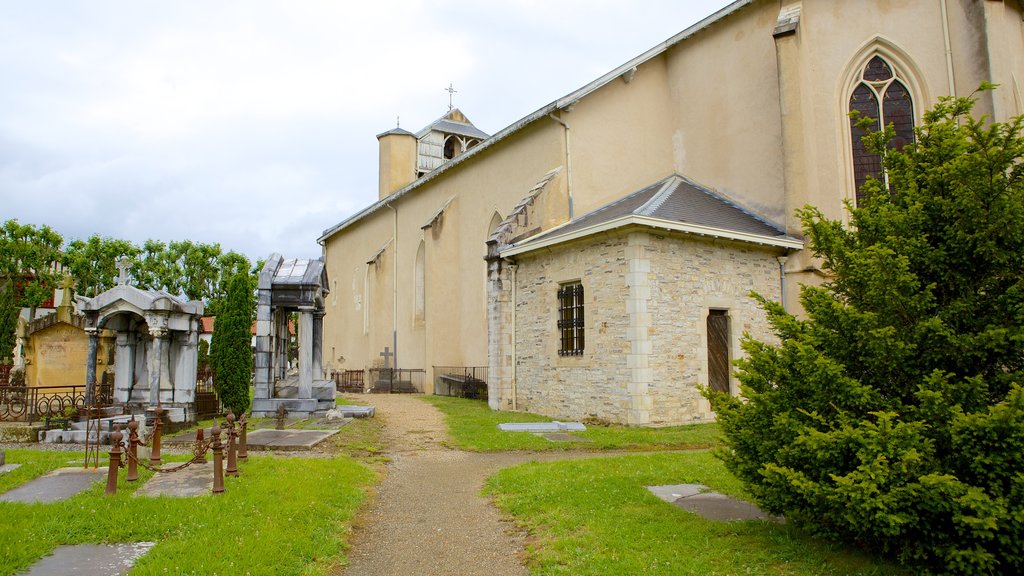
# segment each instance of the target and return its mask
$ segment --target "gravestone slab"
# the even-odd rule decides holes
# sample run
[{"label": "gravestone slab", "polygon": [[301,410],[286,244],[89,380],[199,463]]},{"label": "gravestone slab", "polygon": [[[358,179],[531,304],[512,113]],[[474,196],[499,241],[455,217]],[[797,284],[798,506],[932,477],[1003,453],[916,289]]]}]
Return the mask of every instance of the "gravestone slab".
[{"label": "gravestone slab", "polygon": [[247,433],[247,448],[252,449],[285,450],[308,450],[336,433],[340,430],[287,430],[261,429]]},{"label": "gravestone slab", "polygon": [[61,468],[12,489],[0,495],[0,501],[28,503],[41,502],[47,503],[59,501],[71,497],[88,488],[95,482],[105,479],[107,472],[106,468]]},{"label": "gravestone slab", "polygon": [[648,490],[660,499],[675,505],[689,512],[695,513],[708,520],[721,521],[750,520],[763,520],[778,521],[780,520],[762,511],[754,504],[719,493],[711,491],[705,486],[700,484],[678,484],[675,485],[647,486]]},{"label": "gravestone slab", "polygon": [[126,543],[103,545],[86,545],[60,546],[54,550],[53,554],[40,559],[24,576],[120,576],[128,573],[138,559],[156,545],[152,542],[143,542],[139,543]]},{"label": "gravestone slab", "polygon": [[[214,470],[212,461],[203,464],[195,463],[180,471],[162,474],[155,474],[138,490],[134,493],[134,497],[155,497],[159,496],[182,497],[193,497],[212,493],[213,479]],[[174,462],[173,466],[180,465]]]},{"label": "gravestone slab", "polygon": [[585,425],[579,422],[565,422],[553,421],[551,422],[523,423],[503,423],[498,425],[499,429],[505,431],[542,433],[553,432],[586,431]]},{"label": "gravestone slab", "polygon": [[374,406],[343,405],[339,405],[336,409],[340,412],[343,417],[357,418],[374,417],[375,415],[375,410]]},{"label": "gravestone slab", "polygon": [[17,464],[11,463],[13,464],[8,464],[0,465],[0,475],[14,470],[21,466],[21,464]]},{"label": "gravestone slab", "polygon": [[5,463],[5,451],[2,449],[0,449],[0,466],[3,466]]}]

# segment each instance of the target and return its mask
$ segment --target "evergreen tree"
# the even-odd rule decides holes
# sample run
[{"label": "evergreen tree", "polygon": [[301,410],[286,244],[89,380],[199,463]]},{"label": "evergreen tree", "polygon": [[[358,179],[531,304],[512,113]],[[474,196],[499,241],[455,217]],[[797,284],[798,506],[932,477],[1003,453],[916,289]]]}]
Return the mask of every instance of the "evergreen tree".
[{"label": "evergreen tree", "polygon": [[241,414],[249,410],[249,391],[253,370],[253,357],[251,349],[251,320],[255,304],[249,276],[243,272],[234,275],[228,283],[226,299],[215,322],[210,353],[214,377],[215,389],[223,406],[232,408],[236,414]]},{"label": "evergreen tree", "polygon": [[13,351],[16,341],[17,321],[20,311],[15,298],[13,286],[0,287],[0,364],[11,364],[13,359]]},{"label": "evergreen tree", "polygon": [[1024,139],[1021,119],[993,124],[970,117],[973,99],[947,98],[926,114],[914,143],[899,151],[887,147],[892,128],[865,139],[883,157],[884,175],[865,184],[867,199],[855,208],[849,205],[852,225],[826,219],[820,211],[806,207],[800,214],[811,247],[831,276],[823,287],[802,287],[803,320],[786,313],[779,305],[762,300],[780,344],[744,340],[745,359],[737,362],[744,400],[708,392],[730,448],[721,455],[762,507],[817,532],[894,555],[920,569],[963,574],[1024,573],[1024,359]]}]

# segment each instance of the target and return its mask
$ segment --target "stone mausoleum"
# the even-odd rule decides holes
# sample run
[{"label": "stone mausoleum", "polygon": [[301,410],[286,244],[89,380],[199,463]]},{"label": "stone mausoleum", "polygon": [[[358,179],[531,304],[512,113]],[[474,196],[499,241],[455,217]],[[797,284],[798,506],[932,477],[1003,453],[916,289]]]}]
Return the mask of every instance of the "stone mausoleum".
[{"label": "stone mausoleum", "polygon": [[114,401],[126,406],[126,411],[141,412],[161,406],[172,423],[195,421],[195,396],[200,322],[204,309],[203,302],[182,300],[164,291],[141,290],[127,284],[127,275],[122,271],[119,285],[92,298],[79,298],[80,309],[85,317],[85,330],[89,337],[87,367],[92,367],[92,375],[87,375],[87,384],[95,385],[95,362],[100,331],[106,330],[115,333],[115,350]]},{"label": "stone mausoleum", "polygon": [[[323,321],[326,295],[330,292],[323,261],[319,259],[286,259],[275,253],[270,256],[259,274],[255,353],[254,396],[252,414],[256,417],[274,416],[282,405],[292,417],[321,416],[334,406],[334,382],[324,379],[322,364]],[[288,321],[290,314],[298,313],[298,331],[299,349],[297,370],[290,370]]]}]

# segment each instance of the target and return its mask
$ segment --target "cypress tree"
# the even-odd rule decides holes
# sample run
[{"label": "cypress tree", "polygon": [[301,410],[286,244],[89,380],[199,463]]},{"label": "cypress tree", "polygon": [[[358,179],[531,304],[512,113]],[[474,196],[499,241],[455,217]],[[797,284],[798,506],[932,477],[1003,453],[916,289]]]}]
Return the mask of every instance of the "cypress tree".
[{"label": "cypress tree", "polygon": [[16,337],[17,320],[20,310],[15,300],[13,286],[9,286],[0,289],[0,364],[7,364],[11,363]]},{"label": "cypress tree", "polygon": [[238,273],[232,277],[228,284],[227,297],[215,322],[210,353],[211,364],[214,372],[215,389],[223,405],[232,409],[237,415],[246,412],[250,408],[249,387],[252,379],[253,361],[251,346],[251,323],[255,304],[250,281],[247,273]]}]

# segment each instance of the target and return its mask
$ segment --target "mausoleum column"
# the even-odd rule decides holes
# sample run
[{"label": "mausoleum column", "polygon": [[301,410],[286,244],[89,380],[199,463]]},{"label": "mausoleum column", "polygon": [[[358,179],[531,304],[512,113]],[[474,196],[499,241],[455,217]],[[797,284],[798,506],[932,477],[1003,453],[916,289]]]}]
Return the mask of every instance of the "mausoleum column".
[{"label": "mausoleum column", "polygon": [[132,384],[132,375],[134,360],[132,352],[131,337],[131,333],[124,331],[119,331],[116,337],[115,374],[115,399],[119,402],[124,403],[128,403]]},{"label": "mausoleum column", "polygon": [[299,337],[300,344],[299,351],[299,373],[298,398],[312,398],[313,368],[313,308],[300,308]]},{"label": "mausoleum column", "polygon": [[313,379],[320,380],[324,378],[322,363],[323,333],[323,319],[326,313],[322,311],[315,311],[313,315],[312,340],[313,347],[312,352]]},{"label": "mausoleum column", "polygon": [[87,361],[86,372],[86,403],[89,404],[96,399],[94,397],[96,389],[96,364],[98,348],[98,330],[95,328],[85,328],[88,335]]},{"label": "mausoleum column", "polygon": [[151,328],[150,333],[153,338],[151,353],[147,359],[150,383],[149,404],[153,406],[160,404],[160,395],[161,378],[164,368],[164,340],[167,335],[167,330],[163,328]]}]

